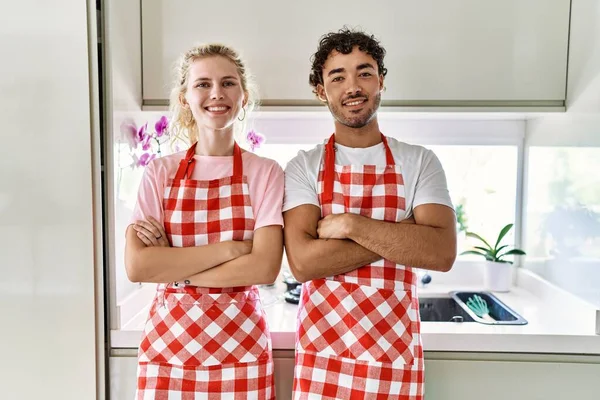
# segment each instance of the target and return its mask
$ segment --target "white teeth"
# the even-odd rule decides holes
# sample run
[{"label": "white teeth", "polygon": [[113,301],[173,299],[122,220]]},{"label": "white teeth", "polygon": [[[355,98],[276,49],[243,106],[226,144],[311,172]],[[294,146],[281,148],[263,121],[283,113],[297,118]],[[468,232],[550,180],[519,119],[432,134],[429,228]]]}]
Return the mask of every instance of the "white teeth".
[{"label": "white teeth", "polygon": [[211,112],[218,112],[227,110],[227,107],[208,107],[207,110]]},{"label": "white teeth", "polygon": [[354,101],[346,103],[345,105],[349,106],[353,106],[358,105],[364,102],[366,100],[357,100],[359,101]]}]

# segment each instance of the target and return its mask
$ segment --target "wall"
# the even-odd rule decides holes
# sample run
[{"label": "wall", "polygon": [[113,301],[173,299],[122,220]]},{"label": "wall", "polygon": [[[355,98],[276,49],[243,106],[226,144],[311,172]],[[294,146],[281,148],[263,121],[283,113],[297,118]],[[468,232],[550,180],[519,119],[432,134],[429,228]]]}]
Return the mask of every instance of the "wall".
[{"label": "wall", "polygon": [[0,300],[2,359],[0,378],[3,399],[93,399],[96,395],[96,345],[94,217],[93,209],[92,138],[93,118],[91,114],[87,2],[74,0],[36,1],[3,2],[0,14],[0,48],[3,54],[0,69],[0,110],[2,122],[0,134]]}]

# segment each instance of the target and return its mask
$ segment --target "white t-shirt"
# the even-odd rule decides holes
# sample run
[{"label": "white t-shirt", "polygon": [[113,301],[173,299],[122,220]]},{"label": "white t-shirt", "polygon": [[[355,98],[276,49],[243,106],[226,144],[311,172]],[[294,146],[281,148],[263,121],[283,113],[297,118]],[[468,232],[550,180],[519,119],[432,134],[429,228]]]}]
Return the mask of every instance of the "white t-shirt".
[{"label": "white t-shirt", "polygon": [[[439,159],[432,151],[421,146],[404,143],[387,136],[388,143],[397,165],[401,166],[405,188],[406,212],[406,218],[412,216],[413,209],[422,204],[442,204],[454,209],[448,190],[445,174]],[[318,186],[318,175],[324,159],[324,144],[319,144],[314,149],[307,151],[300,151],[287,165],[285,171],[285,192],[283,208],[283,212],[305,204],[311,204],[320,207],[317,190]],[[336,165],[370,165],[385,166],[386,162],[385,148],[383,142],[367,148],[350,148],[336,143]]]}]

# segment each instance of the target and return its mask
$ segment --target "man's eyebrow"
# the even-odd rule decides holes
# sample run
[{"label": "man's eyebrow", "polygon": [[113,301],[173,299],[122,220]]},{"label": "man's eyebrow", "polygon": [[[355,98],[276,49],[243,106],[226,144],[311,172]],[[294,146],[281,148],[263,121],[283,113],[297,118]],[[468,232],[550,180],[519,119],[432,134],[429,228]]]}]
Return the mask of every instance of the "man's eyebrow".
[{"label": "man's eyebrow", "polygon": [[357,66],[357,70],[367,69],[368,68],[375,69],[375,67],[370,63],[364,63]]},{"label": "man's eyebrow", "polygon": [[328,74],[328,76],[330,76],[334,74],[343,72],[346,70],[343,68],[335,68],[337,69],[332,69]]}]

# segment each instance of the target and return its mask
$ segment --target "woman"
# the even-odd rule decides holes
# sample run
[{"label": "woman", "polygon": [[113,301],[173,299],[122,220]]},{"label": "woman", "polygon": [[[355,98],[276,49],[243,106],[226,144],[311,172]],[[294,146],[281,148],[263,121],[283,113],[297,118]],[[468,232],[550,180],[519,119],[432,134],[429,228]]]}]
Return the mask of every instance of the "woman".
[{"label": "woman", "polygon": [[273,283],[279,272],[283,249],[282,228],[283,172],[276,162],[241,150],[234,140],[234,123],[244,120],[253,101],[245,67],[235,51],[225,46],[212,44],[193,48],[181,56],[170,100],[172,115],[171,132],[178,137],[187,136],[191,145],[188,151],[156,159],[146,167],[131,225],[127,228],[126,267],[129,280],[159,283],[148,317],[139,351],[137,399],[200,398],[273,399],[275,394],[270,336],[256,285]]}]

